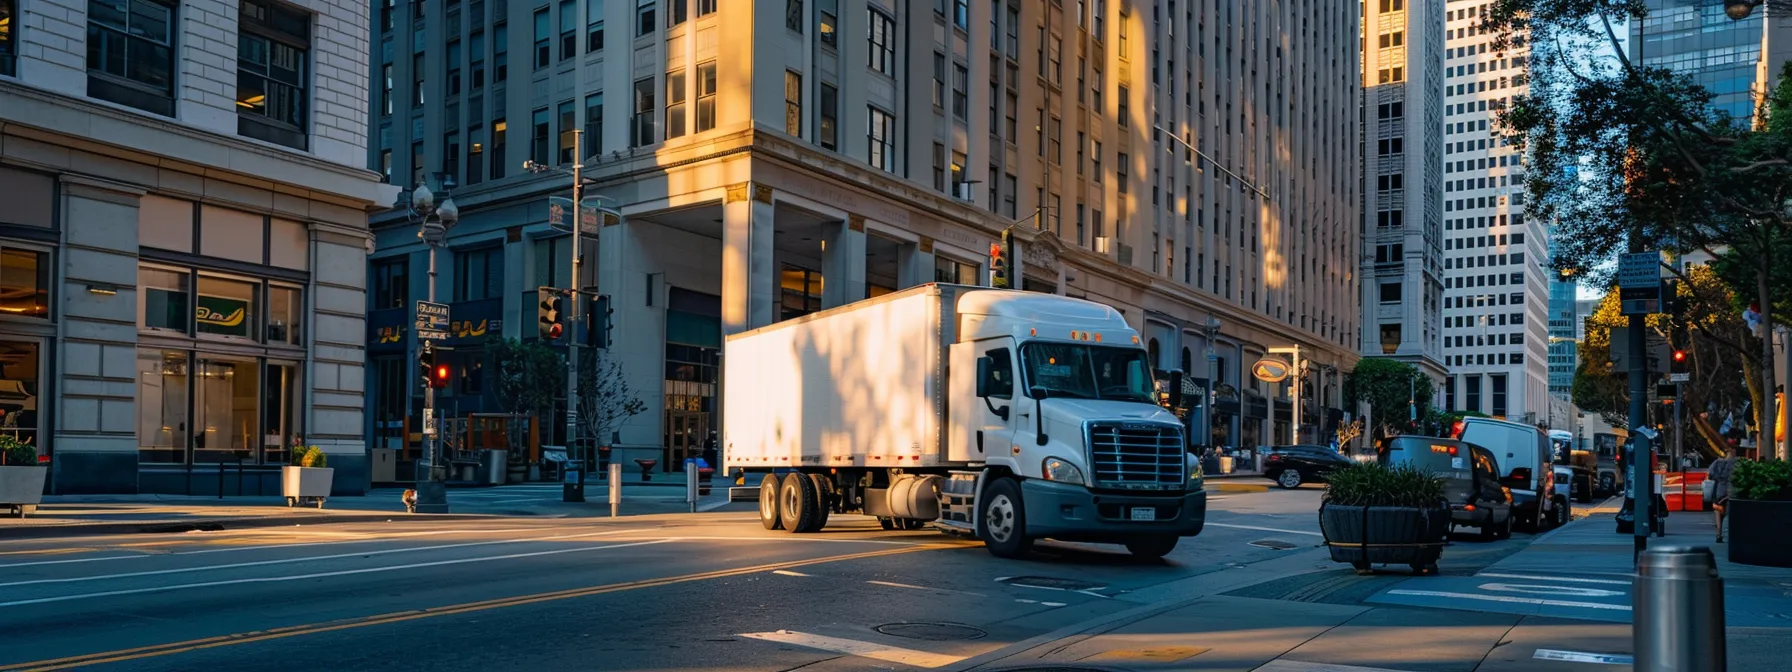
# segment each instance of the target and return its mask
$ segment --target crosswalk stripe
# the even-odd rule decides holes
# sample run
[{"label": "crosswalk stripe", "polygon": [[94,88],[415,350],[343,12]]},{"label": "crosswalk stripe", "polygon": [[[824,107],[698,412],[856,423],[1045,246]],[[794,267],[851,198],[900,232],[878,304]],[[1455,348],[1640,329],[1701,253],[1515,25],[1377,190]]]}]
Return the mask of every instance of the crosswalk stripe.
[{"label": "crosswalk stripe", "polygon": [[867,642],[782,630],[774,632],[744,633],[739,636],[852,655],[890,662],[926,668],[938,668],[953,664],[965,659],[965,657],[934,653]]}]

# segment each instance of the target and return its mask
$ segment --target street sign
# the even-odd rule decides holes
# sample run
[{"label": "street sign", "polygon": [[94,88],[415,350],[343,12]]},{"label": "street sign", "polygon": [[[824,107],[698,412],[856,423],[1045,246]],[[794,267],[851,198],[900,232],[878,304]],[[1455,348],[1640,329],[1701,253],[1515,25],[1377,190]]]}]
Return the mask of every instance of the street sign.
[{"label": "street sign", "polygon": [[1671,373],[1669,376],[1669,382],[1674,383],[1686,383],[1690,382],[1690,373]]},{"label": "street sign", "polygon": [[425,436],[435,436],[437,433],[437,426],[436,419],[433,408],[425,408],[423,411],[423,426],[422,431]]},{"label": "street sign", "polygon": [[[549,197],[549,209],[548,224],[556,231],[571,232],[570,214],[573,209],[572,198],[556,197]],[[580,211],[580,232],[587,235],[596,235],[601,223],[605,219],[604,214],[596,203],[596,199],[586,199]]]},{"label": "street sign", "polygon": [[1279,383],[1288,378],[1290,374],[1290,365],[1285,361],[1275,358],[1266,357],[1255,363],[1251,369],[1253,376],[1259,380],[1270,383]]},{"label": "street sign", "polygon": [[[1629,370],[1629,342],[1625,328],[1609,328],[1610,359],[1613,364],[1612,372],[1618,375],[1626,375]],[[1646,357],[1648,369],[1657,372],[1665,371],[1671,350],[1665,338],[1651,330],[1646,333],[1645,352],[1641,354]]]},{"label": "street sign", "polygon": [[449,339],[449,305],[419,300],[415,303],[414,328],[419,340],[439,341]]},{"label": "street sign", "polygon": [[1627,253],[1620,257],[1618,274],[1621,314],[1628,315],[1639,314],[1646,315],[1660,312],[1661,294],[1661,253],[1657,251],[1637,253]]}]

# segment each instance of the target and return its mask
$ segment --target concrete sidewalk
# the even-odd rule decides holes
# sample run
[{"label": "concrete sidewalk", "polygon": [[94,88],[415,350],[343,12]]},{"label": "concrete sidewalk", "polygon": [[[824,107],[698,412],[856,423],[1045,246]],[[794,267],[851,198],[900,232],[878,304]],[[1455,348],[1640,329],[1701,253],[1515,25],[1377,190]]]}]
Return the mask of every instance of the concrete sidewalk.
[{"label": "concrete sidewalk", "polygon": [[[442,520],[514,517],[571,518],[609,517],[607,490],[602,484],[587,484],[584,503],[562,502],[562,487],[555,482],[479,488],[456,488],[448,491],[450,514],[418,516],[406,513],[401,500],[402,488],[378,488],[361,497],[330,497],[322,508],[288,507],[283,497],[208,497],[173,495],[105,495],[47,496],[34,514],[22,519],[0,517],[0,540],[103,534],[124,534],[389,521],[400,519]],[[683,489],[625,483],[620,513],[625,516],[689,512]],[[718,487],[698,502],[700,512],[727,505],[727,489]]]}]

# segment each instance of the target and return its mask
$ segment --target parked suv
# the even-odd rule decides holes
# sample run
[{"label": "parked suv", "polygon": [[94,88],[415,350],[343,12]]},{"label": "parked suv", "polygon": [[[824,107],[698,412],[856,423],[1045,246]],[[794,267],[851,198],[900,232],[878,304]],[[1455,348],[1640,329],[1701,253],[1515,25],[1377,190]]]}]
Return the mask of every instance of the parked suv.
[{"label": "parked suv", "polygon": [[1406,464],[1432,473],[1442,480],[1446,497],[1451,507],[1451,527],[1475,527],[1483,536],[1498,539],[1510,537],[1513,525],[1512,494],[1499,482],[1499,472],[1493,453],[1483,448],[1452,439],[1418,436],[1403,436],[1392,439],[1378,457],[1378,462],[1387,466]]},{"label": "parked suv", "polygon": [[1535,426],[1488,418],[1466,418],[1459,437],[1460,441],[1485,448],[1493,454],[1499,469],[1501,483],[1512,492],[1514,511],[1517,519],[1527,527],[1542,529],[1566,524],[1572,516],[1567,492],[1557,492],[1551,444],[1546,433]]},{"label": "parked suv", "polygon": [[1324,482],[1331,472],[1352,463],[1350,459],[1324,446],[1310,445],[1273,446],[1270,453],[1264,458],[1264,475],[1286,489],[1298,488],[1303,482]]}]

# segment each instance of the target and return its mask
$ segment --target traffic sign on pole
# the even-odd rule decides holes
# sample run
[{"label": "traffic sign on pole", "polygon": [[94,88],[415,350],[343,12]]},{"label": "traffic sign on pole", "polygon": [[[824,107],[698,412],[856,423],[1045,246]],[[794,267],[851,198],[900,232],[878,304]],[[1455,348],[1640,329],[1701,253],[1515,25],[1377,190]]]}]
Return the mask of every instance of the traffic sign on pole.
[{"label": "traffic sign on pole", "polygon": [[1662,257],[1659,251],[1622,254],[1619,261],[1618,280],[1622,315],[1640,314],[1646,315],[1660,312],[1662,291],[1661,271]]},{"label": "traffic sign on pole", "polygon": [[416,335],[419,340],[446,340],[449,336],[448,332],[449,318],[449,306],[445,304],[418,300],[415,305],[414,324]]}]

